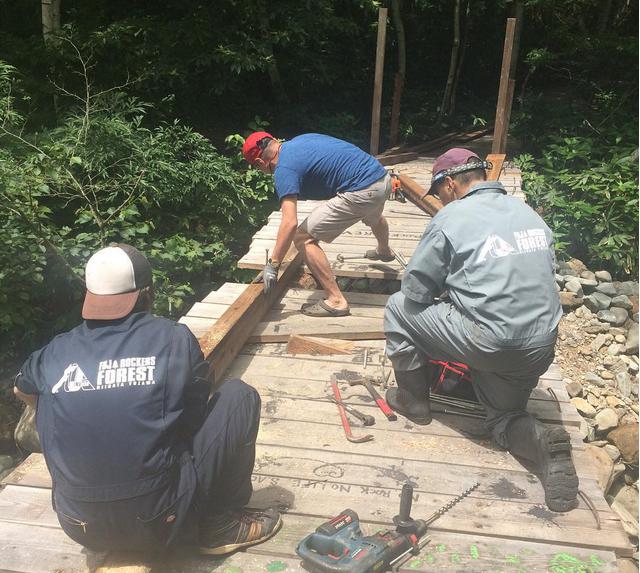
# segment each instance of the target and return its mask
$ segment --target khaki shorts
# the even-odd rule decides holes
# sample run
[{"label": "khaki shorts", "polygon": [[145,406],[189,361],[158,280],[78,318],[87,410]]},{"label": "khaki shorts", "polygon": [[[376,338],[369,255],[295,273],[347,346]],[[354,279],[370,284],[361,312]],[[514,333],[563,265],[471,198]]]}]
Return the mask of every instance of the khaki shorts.
[{"label": "khaki shorts", "polygon": [[330,243],[348,228],[360,221],[369,226],[376,223],[381,217],[385,203],[389,196],[391,189],[391,177],[387,174],[367,188],[352,192],[340,193],[312,211],[306,219],[300,224],[299,228],[317,240]]}]

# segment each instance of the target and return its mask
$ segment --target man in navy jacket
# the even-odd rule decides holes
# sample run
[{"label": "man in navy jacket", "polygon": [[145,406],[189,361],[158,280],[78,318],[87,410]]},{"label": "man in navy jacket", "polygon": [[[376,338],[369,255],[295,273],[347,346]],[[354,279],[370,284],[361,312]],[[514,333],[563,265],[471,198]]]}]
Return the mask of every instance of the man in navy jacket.
[{"label": "man in navy jacket", "polygon": [[114,244],[95,253],[86,264],[86,293],[82,315],[85,320],[71,331],[61,334],[27,359],[15,381],[15,394],[26,403],[37,407],[36,425],[53,484],[53,505],[63,530],[75,541],[96,551],[163,548],[173,543],[189,523],[198,523],[200,551],[218,555],[266,540],[278,530],[282,521],[276,510],[257,512],[244,508],[252,493],[251,479],[260,412],[259,393],[239,379],[226,382],[209,400],[208,367],[197,341],[185,325],[149,314],[153,303],[152,270],[144,255],[129,245]]}]

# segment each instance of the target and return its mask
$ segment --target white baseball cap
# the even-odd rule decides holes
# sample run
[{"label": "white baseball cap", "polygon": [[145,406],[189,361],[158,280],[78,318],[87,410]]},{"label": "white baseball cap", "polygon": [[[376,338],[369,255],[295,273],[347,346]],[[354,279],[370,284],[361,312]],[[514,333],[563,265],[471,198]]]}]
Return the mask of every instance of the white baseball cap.
[{"label": "white baseball cap", "polygon": [[96,252],[88,261],[85,269],[86,293],[82,313],[83,319],[96,320],[112,320],[125,317],[134,309],[140,290],[145,287],[152,285],[152,274],[151,267],[144,255],[130,245],[115,243]]}]

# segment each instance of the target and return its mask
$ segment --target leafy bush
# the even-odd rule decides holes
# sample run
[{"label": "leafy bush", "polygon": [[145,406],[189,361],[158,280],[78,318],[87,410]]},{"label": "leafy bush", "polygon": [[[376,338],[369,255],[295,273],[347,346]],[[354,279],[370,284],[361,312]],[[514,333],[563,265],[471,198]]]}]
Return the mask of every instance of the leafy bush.
[{"label": "leafy bush", "polygon": [[146,253],[153,267],[156,292],[156,313],[177,316],[195,292],[212,288],[215,283],[233,275],[235,245],[247,242],[260,214],[260,204],[271,192],[271,179],[236,169],[238,158],[223,157],[204,137],[178,122],[153,125],[147,120],[151,106],[116,90],[94,95],[71,96],[81,101],[56,126],[33,134],[25,130],[25,121],[15,109],[19,108],[14,69],[0,64],[0,101],[4,102],[0,114],[0,239],[3,243],[0,272],[0,345],[3,353],[17,352],[51,336],[58,330],[76,322],[84,288],[81,276],[86,259],[97,249],[111,242],[128,242]]},{"label": "leafy bush", "polygon": [[604,266],[617,275],[637,276],[638,268],[638,169],[637,152],[626,146],[601,146],[594,137],[557,137],[543,150],[541,159],[536,160],[529,154],[519,156],[516,161],[523,172],[523,184],[527,199],[541,214],[553,230],[559,252],[585,259],[596,267]]}]

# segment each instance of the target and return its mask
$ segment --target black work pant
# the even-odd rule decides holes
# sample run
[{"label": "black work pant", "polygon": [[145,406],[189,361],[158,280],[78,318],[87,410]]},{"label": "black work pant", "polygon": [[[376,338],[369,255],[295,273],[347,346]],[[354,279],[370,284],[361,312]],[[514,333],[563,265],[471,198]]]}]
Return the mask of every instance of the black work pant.
[{"label": "black work pant", "polygon": [[66,498],[54,489],[54,507],[63,530],[73,539],[88,548],[99,551],[138,549],[161,549],[169,545],[179,537],[191,537],[198,520],[226,510],[240,508],[247,504],[252,494],[251,476],[255,460],[255,448],[260,416],[260,397],[256,390],[241,380],[235,379],[225,382],[209,401],[207,417],[190,444],[184,444],[173,478],[167,486],[132,498],[95,502]]},{"label": "black work pant", "polygon": [[254,467],[256,438],[259,426],[261,399],[257,391],[241,380],[236,379],[225,382],[209,401],[209,413],[205,421],[194,437],[191,449],[197,476],[198,490],[196,505],[200,513],[220,513],[226,510],[242,507],[248,503],[252,493],[251,475]]}]

